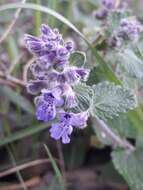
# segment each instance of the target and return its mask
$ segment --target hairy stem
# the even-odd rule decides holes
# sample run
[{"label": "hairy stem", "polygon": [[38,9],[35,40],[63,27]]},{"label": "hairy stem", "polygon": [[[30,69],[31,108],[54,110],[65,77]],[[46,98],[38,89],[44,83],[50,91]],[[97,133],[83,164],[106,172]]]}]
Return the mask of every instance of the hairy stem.
[{"label": "hairy stem", "polygon": [[110,138],[114,145],[116,145],[122,147],[126,149],[128,149],[132,151],[135,149],[133,145],[128,142],[127,140],[123,139],[114,133],[107,125],[104,121],[100,119],[96,116],[95,118],[96,120],[96,127],[102,132],[103,132],[104,135],[105,133],[105,137]]}]

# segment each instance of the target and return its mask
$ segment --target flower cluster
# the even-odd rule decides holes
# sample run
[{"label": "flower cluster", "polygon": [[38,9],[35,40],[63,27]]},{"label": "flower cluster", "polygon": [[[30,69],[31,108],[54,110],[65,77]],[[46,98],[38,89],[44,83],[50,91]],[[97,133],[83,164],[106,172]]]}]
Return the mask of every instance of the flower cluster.
[{"label": "flower cluster", "polygon": [[119,3],[115,0],[102,0],[101,3],[101,7],[96,11],[95,16],[96,18],[100,20],[105,19],[108,15],[109,12],[115,9],[120,8],[118,9],[122,9],[126,8],[127,4],[125,2],[121,2]]},{"label": "flower cluster", "polygon": [[85,81],[90,73],[88,69],[81,68],[74,66],[70,66],[69,60],[70,56],[74,51],[74,46],[72,42],[64,42],[62,36],[57,29],[51,29],[48,25],[42,24],[39,38],[28,34],[25,34],[24,40],[29,51],[34,55],[36,59],[35,63],[31,64],[30,69],[34,77],[34,79],[30,81],[27,86],[28,92],[32,94],[37,95],[35,99],[36,111],[36,118],[41,121],[47,122],[49,121],[53,121],[50,130],[51,137],[57,140],[61,138],[63,143],[69,143],[70,141],[69,135],[70,136],[74,128],[85,128],[87,120],[89,115],[87,111],[79,113],[73,113],[72,108],[76,107],[77,103],[75,93],[73,89],[73,86],[82,80]]},{"label": "flower cluster", "polygon": [[113,34],[113,35],[110,40],[110,46],[115,47],[121,47],[122,44],[129,41],[132,42],[137,42],[139,40],[140,34],[143,30],[143,27],[142,26],[136,19],[132,18],[123,18],[125,19],[121,19],[120,24],[116,31]]}]

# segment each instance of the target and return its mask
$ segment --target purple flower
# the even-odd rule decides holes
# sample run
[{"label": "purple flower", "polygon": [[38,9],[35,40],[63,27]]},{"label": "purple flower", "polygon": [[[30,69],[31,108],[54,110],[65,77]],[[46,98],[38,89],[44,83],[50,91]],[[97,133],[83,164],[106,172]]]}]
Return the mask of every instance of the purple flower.
[{"label": "purple flower", "polygon": [[52,120],[56,117],[56,106],[61,106],[63,104],[63,100],[64,99],[60,98],[59,93],[56,97],[57,91],[53,89],[53,91],[50,91],[45,89],[45,90],[42,91],[42,95],[38,97],[35,99],[36,109],[36,115],[37,119],[45,122]]},{"label": "purple flower", "polygon": [[74,49],[74,45],[72,41],[67,42],[65,43],[65,47],[68,51],[72,53]]},{"label": "purple flower", "polygon": [[123,44],[129,42],[127,43],[132,42],[137,42],[139,40],[140,36],[140,34],[143,30],[143,28],[141,24],[135,19],[127,18],[123,18],[125,19],[122,19],[118,28],[114,31],[113,35],[109,40],[109,45],[113,48],[120,48]]},{"label": "purple flower", "polygon": [[77,68],[76,71],[77,73],[80,77],[80,79],[86,81],[89,75],[90,71],[89,69],[79,68]]},{"label": "purple flower", "polygon": [[49,94],[48,93],[45,101],[45,99],[42,95],[42,97],[39,97],[39,98],[36,109],[36,115],[37,119],[45,122],[49,121],[54,119],[56,115],[55,97],[50,93]]},{"label": "purple flower", "polygon": [[34,101],[36,106],[36,117],[38,120],[46,122],[58,119],[59,121],[58,123],[52,124],[50,131],[51,137],[57,140],[61,138],[63,143],[70,143],[70,136],[74,128],[85,128],[88,117],[87,112],[76,113],[70,113],[71,108],[75,108],[77,105],[76,96],[74,91],[73,86],[81,80],[86,80],[89,74],[89,70],[87,69],[75,67],[69,65],[69,59],[71,54],[74,50],[74,46],[72,42],[64,42],[62,37],[57,28],[53,29],[46,25],[42,24],[39,37],[35,37],[30,35],[25,35],[25,42],[27,47],[36,58],[36,62],[31,64],[30,69],[35,79],[29,82],[27,86],[28,93],[34,94],[40,93],[40,95],[36,97]]},{"label": "purple flower", "polygon": [[51,137],[55,139],[56,140],[62,139],[62,141],[65,145],[66,144],[70,142],[70,137],[69,137],[73,131],[74,126],[75,127],[83,128],[87,125],[86,124],[88,118],[88,114],[84,112],[79,114],[78,114],[63,112],[64,113],[60,113],[60,119],[59,123],[56,123],[52,125],[50,131]]},{"label": "purple flower", "polygon": [[59,61],[68,60],[70,56],[70,54],[68,50],[67,49],[67,48],[61,46],[61,48],[60,46],[57,50],[57,61]]},{"label": "purple flower", "polygon": [[68,108],[72,108],[78,105],[77,104],[77,103],[75,94],[71,86],[67,84],[63,84],[65,85],[62,85],[63,96],[65,96],[65,106]]},{"label": "purple flower", "polygon": [[41,39],[42,37],[43,41],[48,42],[49,41],[53,41],[54,43],[54,41],[58,43],[56,44],[60,44],[63,40],[62,41],[62,36],[59,32],[58,29],[54,28],[56,29],[51,29],[48,25],[44,24],[42,24],[41,27]]},{"label": "purple flower", "polygon": [[76,128],[82,129],[86,127],[87,125],[87,121],[89,117],[89,112],[87,111],[79,113],[76,114],[73,114],[71,121],[73,126],[78,127]]},{"label": "purple flower", "polygon": [[38,38],[28,34],[25,34],[24,39],[24,40],[26,44],[26,46],[30,52],[34,54],[39,55],[43,48],[43,44],[41,40]]},{"label": "purple flower", "polygon": [[116,8],[115,7],[115,0],[102,0],[102,4],[105,8],[110,9]]},{"label": "purple flower", "polygon": [[70,68],[66,68],[64,72],[64,75],[67,82],[68,83],[72,85],[74,85],[74,84],[79,82],[80,80],[84,80],[84,81],[88,78],[89,72],[89,70],[88,69],[73,67],[68,67]]},{"label": "purple flower", "polygon": [[36,80],[32,80],[28,82],[27,87],[27,91],[31,94],[35,95],[41,92],[42,89],[48,87],[48,85],[46,81]]},{"label": "purple flower", "polygon": [[103,7],[104,8],[101,8],[96,11],[95,12],[94,14],[96,18],[97,19],[101,20],[106,18],[108,14],[108,10],[107,9]]},{"label": "purple flower", "polygon": [[137,41],[139,39],[140,35],[140,34],[143,30],[143,28],[139,22],[137,20],[133,19],[125,18],[126,19],[122,19],[120,23],[120,25],[118,31],[118,35],[117,33],[118,37],[119,37],[125,40]]},{"label": "purple flower", "polygon": [[35,75],[35,78],[40,79],[42,80],[47,79],[47,75],[48,75],[47,71],[43,68],[41,66],[38,61],[37,62],[30,65],[30,69],[34,77]]}]

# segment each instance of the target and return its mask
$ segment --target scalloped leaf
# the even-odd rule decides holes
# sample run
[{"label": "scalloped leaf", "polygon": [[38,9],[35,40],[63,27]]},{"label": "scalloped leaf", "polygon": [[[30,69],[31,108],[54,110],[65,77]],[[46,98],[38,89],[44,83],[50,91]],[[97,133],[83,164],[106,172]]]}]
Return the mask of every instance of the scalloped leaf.
[{"label": "scalloped leaf", "polygon": [[131,152],[124,150],[113,151],[112,154],[113,164],[114,162],[115,167],[118,171],[125,179],[130,187],[131,190],[142,190],[143,188],[143,163],[142,165],[143,159],[143,149],[139,149]]},{"label": "scalloped leaf", "polygon": [[121,86],[105,81],[91,87],[93,88],[94,94],[91,105],[90,110],[90,111],[93,116],[96,115],[103,119],[112,118],[119,115],[119,113],[126,112],[131,109],[135,108],[136,104],[136,99],[134,93],[130,89],[122,88]]}]

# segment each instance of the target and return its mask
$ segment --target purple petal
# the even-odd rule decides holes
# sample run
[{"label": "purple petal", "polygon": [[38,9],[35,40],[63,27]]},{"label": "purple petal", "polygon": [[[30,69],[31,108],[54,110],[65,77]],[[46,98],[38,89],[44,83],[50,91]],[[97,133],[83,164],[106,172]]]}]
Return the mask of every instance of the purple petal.
[{"label": "purple petal", "polygon": [[70,139],[68,135],[72,135],[71,134],[73,130],[72,126],[64,126],[63,123],[55,123],[57,124],[53,124],[51,127],[50,132],[51,137],[55,139],[56,140],[60,140],[58,139],[62,138],[62,142],[65,144],[66,144],[70,142]]},{"label": "purple petal", "polygon": [[76,71],[81,78],[82,80],[86,81],[89,75],[90,70],[89,69],[77,68]]},{"label": "purple petal", "polygon": [[107,9],[111,9],[115,8],[115,0],[102,0],[102,1],[103,7],[104,5]]},{"label": "purple petal", "polygon": [[52,32],[52,30],[48,25],[44,24],[42,24],[41,27],[41,33],[45,35],[47,35]]},{"label": "purple petal", "polygon": [[52,124],[52,125],[49,131],[50,131],[50,133],[51,137],[55,139],[55,140],[59,140],[61,138],[63,129],[61,128],[59,123],[55,123],[57,124]]},{"label": "purple petal", "polygon": [[106,18],[108,14],[108,10],[106,8],[102,8],[98,10],[95,12],[95,17],[100,20],[105,19]]},{"label": "purple petal", "polygon": [[47,84],[45,81],[40,81],[34,80],[36,81],[32,80],[34,81],[29,81],[27,85],[27,89],[28,93],[33,94],[33,95],[37,94],[42,90],[40,89],[46,88]]},{"label": "purple petal", "polygon": [[76,68],[72,67],[74,68],[67,68],[64,72],[65,77],[67,82],[73,84],[79,82],[80,78],[80,76],[76,70]]},{"label": "purple petal", "polygon": [[38,106],[37,105],[36,114],[37,119],[45,122],[49,121],[54,119],[56,115],[56,109],[54,105],[43,104]]},{"label": "purple petal", "polygon": [[30,51],[35,54],[37,54],[41,51],[42,51],[43,46],[42,41],[38,38],[31,35],[25,34],[24,39],[25,42],[27,47],[29,50]]},{"label": "purple petal", "polygon": [[88,111],[84,111],[86,112],[77,113],[79,114],[74,114],[71,120],[71,125],[72,125],[78,128],[82,129],[86,127],[87,123],[87,122],[89,115]]},{"label": "purple petal", "polygon": [[71,53],[72,53],[74,49],[74,45],[72,41],[67,42],[65,44],[65,48]]}]

